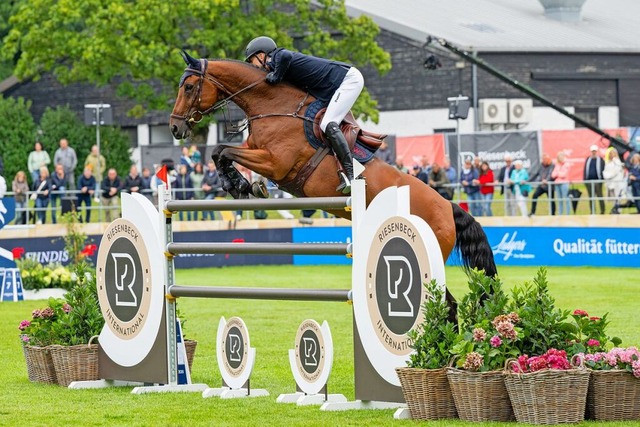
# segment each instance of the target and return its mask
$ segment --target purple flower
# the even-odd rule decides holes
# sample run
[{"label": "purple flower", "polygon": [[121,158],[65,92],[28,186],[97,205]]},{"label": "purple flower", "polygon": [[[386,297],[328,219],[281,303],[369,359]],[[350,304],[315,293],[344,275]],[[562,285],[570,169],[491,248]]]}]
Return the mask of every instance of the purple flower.
[{"label": "purple flower", "polygon": [[53,317],[55,313],[53,309],[50,307],[48,307],[41,311],[41,317],[44,318],[44,319]]},{"label": "purple flower", "polygon": [[490,339],[490,343],[493,348],[498,347],[502,344],[502,340],[501,339],[497,334]]},{"label": "purple flower", "polygon": [[26,335],[22,335],[21,338],[24,343],[26,343],[30,341],[30,338]]}]

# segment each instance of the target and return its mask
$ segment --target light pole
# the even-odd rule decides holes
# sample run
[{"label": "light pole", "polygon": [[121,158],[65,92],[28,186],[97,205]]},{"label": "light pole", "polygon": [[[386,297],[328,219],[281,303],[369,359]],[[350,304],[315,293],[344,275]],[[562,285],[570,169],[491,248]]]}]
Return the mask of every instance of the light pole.
[{"label": "light pole", "polygon": [[[113,124],[113,119],[111,106],[108,104],[85,104],[84,119],[86,125],[96,125],[96,143],[98,152],[97,155],[97,164],[95,173],[96,181],[95,198],[99,195],[100,183],[98,179],[103,171],[100,170],[101,167],[100,162],[101,155],[100,134],[100,125],[109,125]],[[101,215],[102,210],[98,211]]]},{"label": "light pole", "polygon": [[[457,159],[457,175],[459,180],[462,166],[461,149],[460,126],[459,128],[460,119],[467,119],[470,106],[469,97],[458,95],[460,96],[447,98],[449,110],[448,117],[451,120],[456,119],[456,133],[457,151],[456,155]],[[458,202],[461,198],[461,186],[458,184]]]}]

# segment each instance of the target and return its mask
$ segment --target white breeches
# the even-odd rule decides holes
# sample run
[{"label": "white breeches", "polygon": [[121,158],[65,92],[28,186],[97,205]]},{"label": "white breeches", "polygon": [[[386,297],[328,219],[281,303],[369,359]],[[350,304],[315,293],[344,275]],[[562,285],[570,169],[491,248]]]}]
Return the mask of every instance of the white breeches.
[{"label": "white breeches", "polygon": [[327,107],[326,112],[320,124],[320,128],[324,132],[328,123],[335,122],[339,125],[350,110],[360,94],[364,86],[364,80],[362,75],[357,68],[351,67],[346,74],[341,84],[332,97]]}]

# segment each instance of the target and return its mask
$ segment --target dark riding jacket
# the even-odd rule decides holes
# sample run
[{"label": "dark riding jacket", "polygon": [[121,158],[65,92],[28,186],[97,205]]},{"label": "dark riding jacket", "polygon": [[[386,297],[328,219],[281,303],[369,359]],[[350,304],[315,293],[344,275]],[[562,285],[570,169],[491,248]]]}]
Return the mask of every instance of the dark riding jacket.
[{"label": "dark riding jacket", "polygon": [[330,101],[333,95],[342,83],[347,72],[352,66],[346,63],[316,57],[289,50],[278,48],[271,53],[266,62],[268,69],[273,72],[274,83],[284,80],[308,92],[316,98],[326,103]]}]

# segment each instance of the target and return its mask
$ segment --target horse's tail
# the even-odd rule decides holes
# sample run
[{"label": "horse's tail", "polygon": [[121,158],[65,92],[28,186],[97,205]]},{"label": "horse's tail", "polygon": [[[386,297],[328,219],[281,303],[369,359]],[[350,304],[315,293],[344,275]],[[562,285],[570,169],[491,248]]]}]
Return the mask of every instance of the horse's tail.
[{"label": "horse's tail", "polygon": [[497,275],[497,270],[492,250],[485,233],[481,226],[474,218],[474,217],[465,211],[456,203],[452,203],[454,220],[456,231],[456,238],[455,249],[459,252],[464,269],[471,269],[475,268],[485,271],[485,275],[489,277],[493,277]]}]

